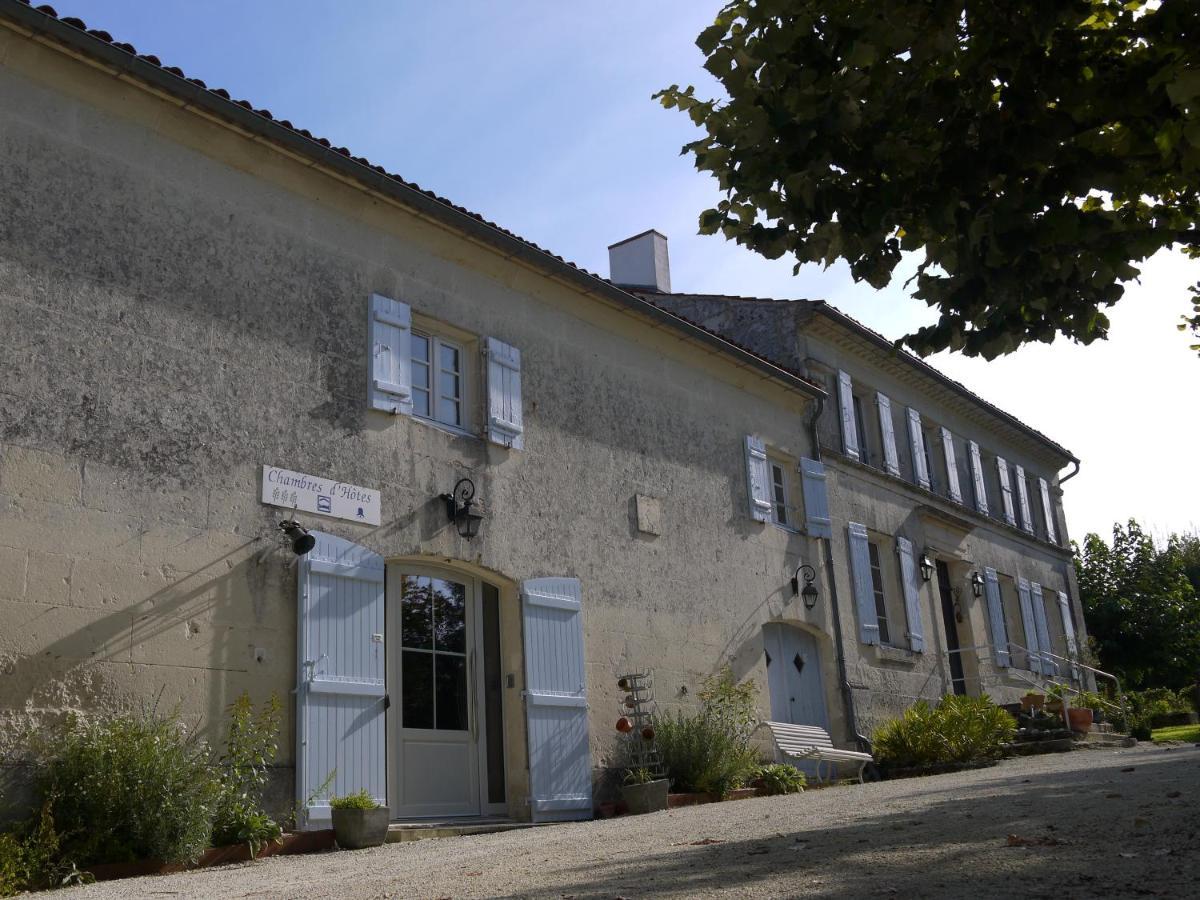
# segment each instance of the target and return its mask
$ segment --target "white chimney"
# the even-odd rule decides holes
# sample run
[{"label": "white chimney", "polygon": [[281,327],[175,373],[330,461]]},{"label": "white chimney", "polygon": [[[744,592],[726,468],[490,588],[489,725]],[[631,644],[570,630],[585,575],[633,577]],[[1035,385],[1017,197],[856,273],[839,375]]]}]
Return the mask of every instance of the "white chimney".
[{"label": "white chimney", "polygon": [[671,293],[669,265],[667,245],[667,237],[653,229],[609,246],[610,270],[610,280],[618,285],[665,293]]}]

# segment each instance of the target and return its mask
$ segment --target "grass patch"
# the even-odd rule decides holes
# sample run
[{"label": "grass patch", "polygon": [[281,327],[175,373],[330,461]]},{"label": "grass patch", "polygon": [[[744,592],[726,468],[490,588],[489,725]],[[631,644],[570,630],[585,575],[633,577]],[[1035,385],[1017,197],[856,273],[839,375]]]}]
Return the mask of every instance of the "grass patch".
[{"label": "grass patch", "polygon": [[1179,741],[1200,743],[1200,724],[1194,724],[1156,729],[1151,733],[1153,742],[1172,741]]}]

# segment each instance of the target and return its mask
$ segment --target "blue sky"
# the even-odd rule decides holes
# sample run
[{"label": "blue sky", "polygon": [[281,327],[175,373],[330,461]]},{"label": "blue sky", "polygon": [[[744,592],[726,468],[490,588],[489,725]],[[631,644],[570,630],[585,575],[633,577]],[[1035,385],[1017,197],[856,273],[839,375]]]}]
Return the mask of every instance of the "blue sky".
[{"label": "blue sky", "polygon": [[[722,5],[710,0],[568,3],[545,0],[329,3],[306,0],[107,2],[56,0],[59,15],[74,15],[147,53],[374,161],[591,270],[607,276],[607,245],[653,226],[669,236],[674,290],[827,300],[893,338],[934,318],[896,286],[882,292],[852,282],[844,267],[807,267],[795,278],[787,260],[770,262],[719,238],[696,235],[696,215],[718,198],[714,181],[697,173],[678,149],[694,135],[688,119],[651,101],[652,92],[671,83],[695,84],[701,94],[714,91],[692,41]],[[1195,410],[1200,363],[1174,325],[1188,308],[1186,287],[1200,278],[1200,265],[1175,253],[1156,256],[1112,313],[1112,339],[1105,345],[1040,344],[993,363],[939,355],[932,364],[1073,450],[1084,461],[1081,474],[1065,486],[1068,522],[1074,538],[1095,530],[1107,536],[1113,521],[1136,516],[1157,535],[1200,526],[1193,460],[1200,444],[1200,417]]]}]

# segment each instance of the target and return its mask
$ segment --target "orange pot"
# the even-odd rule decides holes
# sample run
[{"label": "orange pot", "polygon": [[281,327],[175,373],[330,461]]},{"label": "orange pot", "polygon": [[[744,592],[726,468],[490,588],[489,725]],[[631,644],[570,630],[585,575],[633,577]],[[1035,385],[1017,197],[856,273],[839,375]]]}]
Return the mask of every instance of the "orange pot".
[{"label": "orange pot", "polygon": [[1079,707],[1071,707],[1068,711],[1068,718],[1071,731],[1085,734],[1090,731],[1093,721],[1093,713],[1091,709]]}]

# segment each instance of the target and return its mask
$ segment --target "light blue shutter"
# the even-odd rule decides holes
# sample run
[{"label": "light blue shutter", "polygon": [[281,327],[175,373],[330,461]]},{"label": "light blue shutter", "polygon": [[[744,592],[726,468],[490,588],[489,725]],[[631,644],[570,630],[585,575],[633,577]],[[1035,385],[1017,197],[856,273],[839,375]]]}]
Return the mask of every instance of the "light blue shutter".
[{"label": "light blue shutter", "polygon": [[488,417],[487,436],[490,441],[518,450],[523,449],[523,419],[521,377],[521,357],[519,349],[490,337],[486,340],[488,368]]},{"label": "light blue shutter", "polygon": [[893,417],[889,398],[881,392],[877,392],[876,399],[882,438],[884,463],[886,472],[894,476],[899,476],[900,472]]},{"label": "light blue shutter", "polygon": [[983,570],[985,592],[992,635],[994,660],[997,667],[1006,668],[1010,666],[1011,660],[1008,648],[1008,639],[1003,607],[1002,597],[995,569],[986,566]]},{"label": "light blue shutter", "polygon": [[1070,609],[1070,603],[1068,595],[1062,591],[1058,591],[1057,595],[1068,657],[1072,660],[1071,667],[1071,677],[1077,681],[1081,680],[1081,671],[1076,662],[1078,655],[1078,645],[1075,633],[1073,620]]},{"label": "light blue shutter", "polygon": [[411,383],[411,310],[407,304],[374,293],[370,299],[369,338],[370,347],[369,398],[371,408],[397,414],[411,414],[413,409]]},{"label": "light blue shutter", "polygon": [[1029,499],[1025,474],[1023,466],[1015,465],[1016,489],[1020,512],[1020,528],[1033,535],[1034,528]]},{"label": "light blue shutter", "polygon": [[524,581],[522,587],[530,784],[530,802],[534,821],[586,819],[592,816],[592,770],[590,758],[581,591],[578,578],[541,578]]},{"label": "light blue shutter", "polygon": [[867,529],[863,525],[851,522],[848,526],[848,543],[854,594],[859,614],[859,635],[861,643],[878,645],[880,638],[871,571]]},{"label": "light blue shutter", "polygon": [[1038,482],[1044,516],[1044,522],[1048,541],[1052,543],[1058,543],[1056,529],[1054,508],[1052,504],[1048,481],[1043,477],[1039,477]]},{"label": "light blue shutter", "polygon": [[302,809],[302,827],[309,830],[330,827],[329,797],[312,797],[332,772],[337,772],[329,793],[338,795],[364,790],[379,803],[387,805],[386,783],[384,601],[385,564],[382,557],[365,548],[335,536],[312,531],[317,546],[298,561],[298,646],[297,727],[298,731],[297,800]]},{"label": "light blue shutter", "polygon": [[989,511],[979,445],[973,440],[968,442],[968,452],[974,492],[976,510],[986,516]]},{"label": "light blue shutter", "polygon": [[908,636],[911,649],[915,652],[923,652],[924,644],[920,597],[920,584],[915,563],[912,541],[898,535],[895,539],[908,624]]},{"label": "light blue shutter", "polygon": [[1005,522],[1010,525],[1016,525],[1010,474],[1007,462],[1003,457],[997,456],[996,461],[998,477],[1001,492],[1003,516]]},{"label": "light blue shutter", "polygon": [[849,374],[842,370],[838,370],[838,389],[839,407],[843,441],[843,450],[846,456],[855,460],[860,460],[859,439],[857,432],[853,401],[852,380]]},{"label": "light blue shutter", "polygon": [[829,509],[825,470],[822,463],[808,458],[801,458],[799,467],[802,481],[802,490],[805,509],[805,527],[810,537],[820,537],[828,539],[832,537],[831,520]]},{"label": "light blue shutter", "polygon": [[1030,584],[1026,579],[1018,577],[1017,582],[1019,603],[1021,612],[1024,639],[1026,650],[1027,665],[1029,670],[1040,674],[1042,670],[1041,659],[1030,589]]},{"label": "light blue shutter", "polygon": [[909,406],[906,411],[911,453],[913,462],[913,478],[919,486],[929,490],[931,485],[925,450],[925,441],[919,412]]},{"label": "light blue shutter", "polygon": [[1033,582],[1030,586],[1031,594],[1031,600],[1040,654],[1042,658],[1042,673],[1048,676],[1054,676],[1058,674],[1058,667],[1052,656],[1052,646],[1049,636],[1047,619],[1045,609],[1045,601],[1041,585]]},{"label": "light blue shutter", "polygon": [[762,440],[752,435],[746,435],[745,446],[750,514],[755,521],[766,522],[770,520],[772,507],[770,496],[770,482],[765,444]]},{"label": "light blue shutter", "polygon": [[944,426],[940,429],[948,483],[948,494],[951,500],[957,503],[962,503],[962,497],[952,433]]}]

